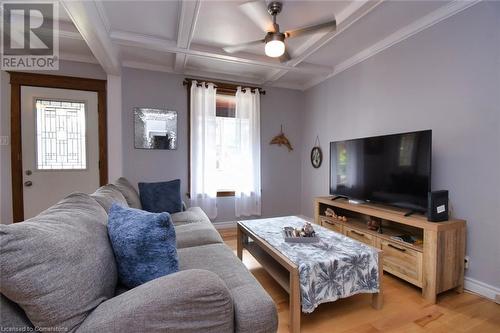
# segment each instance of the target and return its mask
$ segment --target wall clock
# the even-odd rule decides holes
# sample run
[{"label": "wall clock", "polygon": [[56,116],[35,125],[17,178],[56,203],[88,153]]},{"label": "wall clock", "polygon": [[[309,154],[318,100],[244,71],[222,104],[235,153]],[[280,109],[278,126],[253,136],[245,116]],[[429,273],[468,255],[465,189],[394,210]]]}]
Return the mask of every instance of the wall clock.
[{"label": "wall clock", "polygon": [[321,148],[318,146],[312,147],[310,159],[311,157],[311,163],[314,168],[318,168],[321,166],[323,157],[322,154]]}]

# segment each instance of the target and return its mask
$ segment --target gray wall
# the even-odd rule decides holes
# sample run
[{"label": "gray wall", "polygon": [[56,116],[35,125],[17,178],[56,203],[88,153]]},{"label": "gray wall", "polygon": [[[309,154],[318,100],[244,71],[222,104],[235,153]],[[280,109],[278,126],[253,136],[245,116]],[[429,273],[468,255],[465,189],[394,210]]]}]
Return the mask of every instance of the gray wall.
[{"label": "gray wall", "polygon": [[[306,92],[302,123],[304,127],[302,145],[302,183],[301,210],[304,215],[313,216],[313,197],[328,194],[329,142],[336,140],[424,129],[433,129],[433,152],[432,185],[434,189],[448,189],[454,216],[468,220],[467,253],[471,259],[466,275],[500,288],[500,217],[500,3],[487,2],[479,4],[438,24],[322,83]],[[314,170],[308,161],[311,147],[318,133],[327,159],[319,170]]]},{"label": "gray wall", "polygon": [[[159,181],[180,178],[182,186],[182,193],[187,193],[188,173],[188,151],[187,88],[181,84],[185,76],[172,74],[124,68],[122,76],[123,140],[124,175],[136,185],[138,181]],[[300,152],[296,150],[289,152],[283,147],[272,146],[268,144],[272,137],[279,133],[281,123],[292,144],[299,145],[300,139],[300,131],[299,122],[303,99],[300,92],[284,89],[266,88],[266,95],[261,96],[261,150],[262,180],[262,213],[265,217],[299,213],[300,181]],[[178,111],[178,149],[174,151],[150,150],[134,149],[133,134],[133,108],[139,106],[165,108]],[[218,216],[216,221],[235,221],[233,198],[219,198],[218,203]]]},{"label": "gray wall", "polygon": [[[0,204],[0,223],[12,223],[11,169],[10,156],[10,144],[7,146],[0,146],[0,185],[1,189]],[[75,62],[61,61],[59,71],[36,71],[36,73],[40,73],[90,78],[99,79],[106,79],[106,74],[99,65]],[[0,136],[10,136],[10,93],[9,74],[5,71],[0,72],[1,87],[0,98]]]}]

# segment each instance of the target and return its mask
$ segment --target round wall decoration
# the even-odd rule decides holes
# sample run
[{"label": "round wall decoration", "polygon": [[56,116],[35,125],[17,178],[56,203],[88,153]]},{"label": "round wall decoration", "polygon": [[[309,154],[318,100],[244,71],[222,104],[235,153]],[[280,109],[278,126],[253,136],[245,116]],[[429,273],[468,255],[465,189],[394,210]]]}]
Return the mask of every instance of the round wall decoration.
[{"label": "round wall decoration", "polygon": [[319,136],[317,136],[315,142],[314,147],[312,148],[310,157],[312,166],[315,168],[319,168],[321,166],[323,158],[322,151],[320,147]]},{"label": "round wall decoration", "polygon": [[311,163],[314,168],[318,168],[321,166],[323,157],[321,148],[318,146],[312,147],[310,159],[311,157]]}]

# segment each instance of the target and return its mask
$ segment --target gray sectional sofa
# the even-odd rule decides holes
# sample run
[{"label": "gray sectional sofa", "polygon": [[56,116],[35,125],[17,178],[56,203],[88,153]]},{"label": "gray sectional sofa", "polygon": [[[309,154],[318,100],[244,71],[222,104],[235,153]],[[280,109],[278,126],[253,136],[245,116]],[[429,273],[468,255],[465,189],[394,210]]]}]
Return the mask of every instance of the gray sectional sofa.
[{"label": "gray sectional sofa", "polygon": [[128,290],[118,285],[116,265],[107,234],[107,212],[113,202],[140,208],[137,191],[123,178],[112,185],[103,186],[93,194],[72,194],[36,217],[21,223],[0,226],[1,265],[0,286],[0,326],[3,331],[29,331],[34,327],[41,329],[77,332],[275,332],[277,328],[277,312],[274,302],[253,276],[225,244],[203,211],[196,206],[172,215],[176,231],[180,271],[151,281],[133,289]]}]

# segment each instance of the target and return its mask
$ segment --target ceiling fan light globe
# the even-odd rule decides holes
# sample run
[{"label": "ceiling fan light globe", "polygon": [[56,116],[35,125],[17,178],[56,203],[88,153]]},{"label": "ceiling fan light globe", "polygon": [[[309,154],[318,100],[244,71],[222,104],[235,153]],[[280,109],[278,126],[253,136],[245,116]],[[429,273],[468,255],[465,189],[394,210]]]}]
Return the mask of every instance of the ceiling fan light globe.
[{"label": "ceiling fan light globe", "polygon": [[265,48],[265,54],[270,57],[276,58],[281,56],[284,54],[285,50],[285,45],[283,41],[279,40],[271,40],[266,43]]}]

